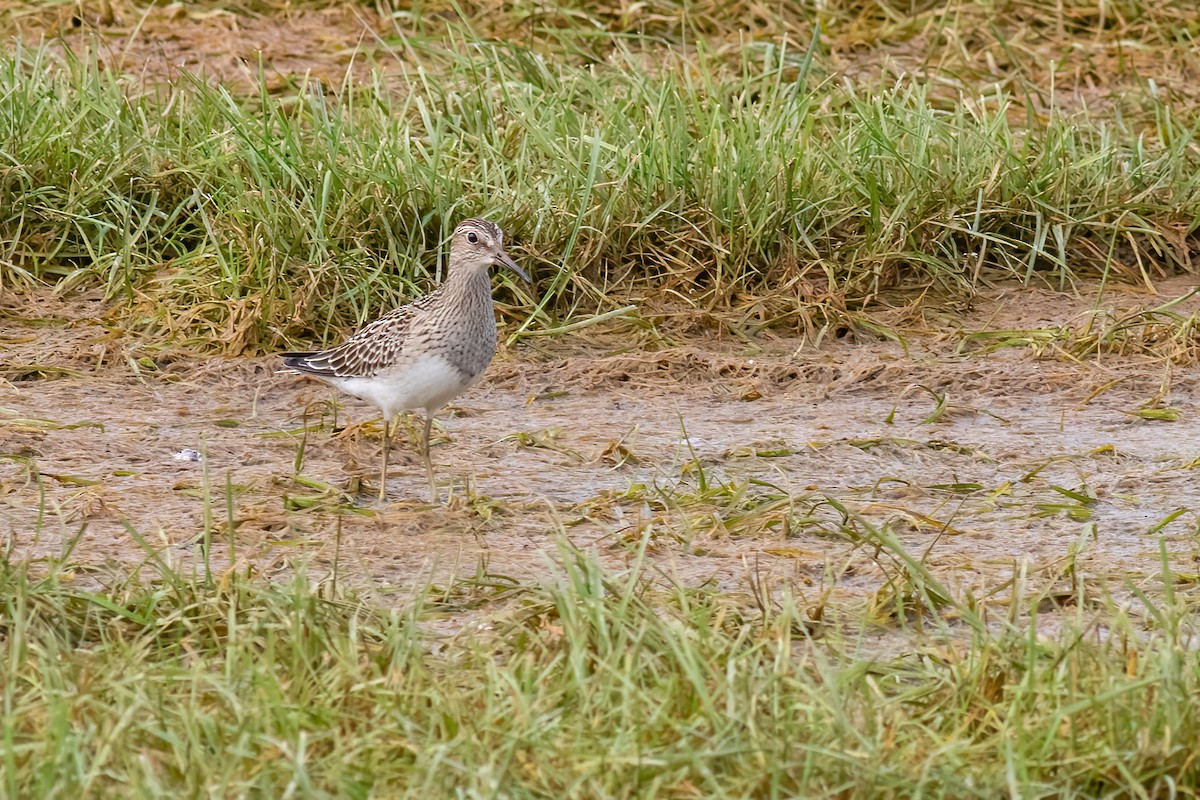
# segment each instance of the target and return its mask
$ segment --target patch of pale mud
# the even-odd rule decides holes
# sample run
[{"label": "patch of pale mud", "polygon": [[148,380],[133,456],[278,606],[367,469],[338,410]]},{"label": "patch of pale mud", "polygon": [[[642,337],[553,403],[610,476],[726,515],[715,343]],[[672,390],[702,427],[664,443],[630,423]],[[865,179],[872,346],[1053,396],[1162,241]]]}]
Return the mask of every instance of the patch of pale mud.
[{"label": "patch of pale mud", "polygon": [[[213,567],[224,570],[233,558],[266,574],[304,563],[317,576],[337,568],[341,579],[388,594],[482,574],[497,587],[545,575],[560,535],[620,566],[645,536],[654,568],[686,585],[708,585],[752,601],[754,587],[793,592],[807,605],[837,597],[861,603],[884,589],[896,566],[868,542],[871,528],[889,530],[945,584],[1003,604],[1016,573],[1052,586],[1069,568],[1097,591],[1128,597],[1132,588],[1158,591],[1164,550],[1184,592],[1194,589],[1200,550],[1200,418],[1195,409],[1196,370],[1152,354],[1082,358],[1033,345],[965,354],[959,346],[972,321],[904,333],[904,343],[870,340],[809,343],[769,335],[749,344],[737,340],[697,341],[651,351],[604,353],[602,337],[518,346],[500,353],[486,380],[438,418],[433,451],[443,504],[430,506],[414,421],[397,438],[386,506],[373,504],[380,444],[377,425],[335,434],[331,400],[342,404],[335,428],[375,418],[377,411],[310,380],[280,373],[275,358],[182,360],[134,374],[136,342],[125,353],[104,325],[102,303],[39,298],[9,302],[0,351],[0,501],[0,530],[14,560],[57,559],[67,548],[80,573],[119,574],[155,555],[184,569],[197,569],[196,540],[209,525]],[[993,329],[1066,324],[1093,300],[1026,289],[988,302],[978,322]],[[1178,414],[1176,421],[1148,420],[1136,414],[1148,399]],[[21,367],[33,362],[72,370],[44,375]],[[1128,307],[1137,294],[1108,292]],[[199,462],[179,457],[188,448],[204,455]]]},{"label": "patch of pale mud", "polygon": [[151,82],[176,80],[184,73],[242,90],[259,86],[260,73],[270,91],[282,90],[300,80],[321,80],[326,86],[339,87],[349,74],[355,80],[367,80],[373,66],[385,72],[402,68],[401,62],[380,45],[383,36],[396,34],[391,20],[380,17],[372,7],[359,4],[330,5],[325,7],[281,6],[256,13],[250,9],[180,2],[142,6],[133,2],[92,2],[37,6],[0,2],[0,19],[7,17],[13,34],[28,43],[44,39],[54,49],[84,57],[93,54],[106,68]]}]

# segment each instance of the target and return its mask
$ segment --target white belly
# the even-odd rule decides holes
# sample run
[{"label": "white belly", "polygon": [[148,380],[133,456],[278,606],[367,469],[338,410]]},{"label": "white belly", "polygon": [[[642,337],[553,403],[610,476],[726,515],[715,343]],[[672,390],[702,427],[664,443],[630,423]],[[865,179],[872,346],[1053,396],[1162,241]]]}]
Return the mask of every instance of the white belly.
[{"label": "white belly", "polygon": [[329,380],[332,384],[349,394],[379,406],[385,417],[389,419],[401,411],[421,409],[435,411],[471,386],[477,378],[469,378],[442,357],[433,355],[407,362],[400,368],[384,372],[370,378],[340,378]]}]

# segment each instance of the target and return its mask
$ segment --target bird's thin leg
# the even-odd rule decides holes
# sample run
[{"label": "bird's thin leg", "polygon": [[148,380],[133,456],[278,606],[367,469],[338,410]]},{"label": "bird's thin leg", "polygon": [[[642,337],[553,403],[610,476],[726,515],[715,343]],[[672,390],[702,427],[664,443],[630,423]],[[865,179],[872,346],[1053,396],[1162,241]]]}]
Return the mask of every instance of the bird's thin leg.
[{"label": "bird's thin leg", "polygon": [[433,412],[427,410],[425,416],[425,420],[423,444],[423,450],[431,492],[432,501],[435,505],[438,502],[437,491],[430,452],[430,440],[431,428],[433,417]]},{"label": "bird's thin leg", "polygon": [[384,421],[383,452],[382,453],[382,469],[380,479],[379,498],[379,502],[382,503],[386,501],[386,480],[387,476],[390,444],[392,427],[392,420],[385,416]]}]

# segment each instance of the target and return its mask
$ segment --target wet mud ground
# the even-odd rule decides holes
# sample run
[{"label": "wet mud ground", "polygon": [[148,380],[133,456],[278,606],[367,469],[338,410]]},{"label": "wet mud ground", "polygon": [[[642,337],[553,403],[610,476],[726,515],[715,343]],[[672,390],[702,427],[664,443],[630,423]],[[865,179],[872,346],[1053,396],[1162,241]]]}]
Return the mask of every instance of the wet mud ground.
[{"label": "wet mud ground", "polygon": [[[908,329],[901,343],[861,336],[813,342],[773,335],[684,340],[633,351],[621,330],[522,342],[501,351],[484,381],[437,418],[433,453],[442,496],[433,506],[418,452],[420,416],[402,428],[394,446],[387,505],[374,502],[380,443],[376,410],[316,382],[280,373],[275,358],[182,358],[153,367],[103,324],[104,305],[94,298],[7,297],[0,334],[0,537],[15,562],[66,557],[80,583],[107,583],[158,557],[185,571],[200,568],[199,540],[208,525],[211,566],[287,576],[301,563],[316,580],[338,571],[339,579],[396,599],[415,588],[485,574],[495,587],[546,578],[562,537],[620,567],[645,536],[655,570],[685,585],[750,596],[764,586],[808,601],[866,601],[886,587],[890,562],[870,541],[870,528],[890,531],[948,587],[1001,601],[1021,570],[1049,587],[1071,578],[1118,597],[1161,590],[1163,547],[1180,591],[1194,591],[1200,568],[1200,415],[1197,408],[1197,370],[1177,347],[1081,357],[1027,332],[1077,327],[1096,307],[1095,298],[1011,286],[964,317]],[[1153,295],[1128,289],[1107,293],[1101,305],[1117,316],[1131,308],[1156,305],[1191,288],[1177,281]],[[188,447],[204,454],[198,463],[177,458]],[[1192,299],[1172,310],[1194,314]]]}]

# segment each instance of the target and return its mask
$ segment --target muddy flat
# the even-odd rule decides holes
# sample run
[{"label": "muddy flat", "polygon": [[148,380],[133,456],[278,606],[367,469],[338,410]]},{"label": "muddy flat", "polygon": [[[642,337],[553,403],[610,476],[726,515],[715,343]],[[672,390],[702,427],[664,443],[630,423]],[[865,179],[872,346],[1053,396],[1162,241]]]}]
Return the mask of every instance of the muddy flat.
[{"label": "muddy flat", "polygon": [[[417,447],[420,417],[403,427],[394,448],[386,505],[376,503],[381,430],[375,409],[315,382],[280,372],[276,358],[150,358],[104,325],[105,305],[93,298],[11,297],[6,302],[0,357],[0,532],[17,560],[56,558],[69,548],[81,580],[105,580],[155,556],[180,565],[197,564],[206,527],[212,566],[288,572],[300,561],[317,577],[330,572],[385,593],[480,570],[521,580],[545,572],[559,535],[620,562],[644,536],[662,573],[690,585],[747,592],[748,579],[788,586],[801,595],[867,596],[880,586],[881,569],[866,534],[872,529],[890,532],[947,583],[987,595],[1020,570],[1053,574],[1076,551],[1076,569],[1112,581],[1113,591],[1157,585],[1163,547],[1179,575],[1197,574],[1200,442],[1193,340],[1111,339],[1108,349],[1080,347],[1092,331],[1186,294],[1191,286],[1176,282],[1145,290],[1110,290],[1101,298],[1013,286],[961,316],[909,326],[896,340],[863,335],[802,339],[767,333],[753,338],[689,338],[631,348],[628,330],[590,331],[588,336],[524,340],[500,352],[485,381],[437,418],[433,448],[441,502],[432,505]],[[1186,298],[1171,313],[1195,314],[1196,298]]]}]

